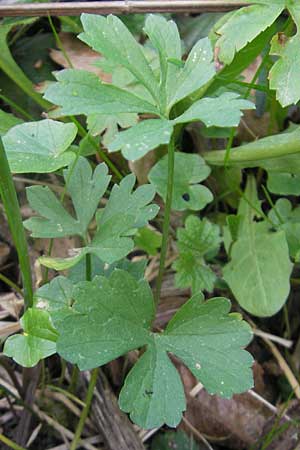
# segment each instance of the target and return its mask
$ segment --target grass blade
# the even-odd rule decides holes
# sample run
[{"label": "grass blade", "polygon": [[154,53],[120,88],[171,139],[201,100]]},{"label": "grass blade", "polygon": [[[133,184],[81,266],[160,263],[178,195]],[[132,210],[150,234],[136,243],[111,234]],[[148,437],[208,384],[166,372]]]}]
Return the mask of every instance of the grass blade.
[{"label": "grass blade", "polygon": [[14,185],[12,176],[2,141],[0,137],[0,193],[9,225],[13,240],[18,254],[19,262],[23,280],[23,284],[25,308],[32,306],[32,299],[33,295],[30,263],[26,238],[21,216],[21,214],[16,192]]}]

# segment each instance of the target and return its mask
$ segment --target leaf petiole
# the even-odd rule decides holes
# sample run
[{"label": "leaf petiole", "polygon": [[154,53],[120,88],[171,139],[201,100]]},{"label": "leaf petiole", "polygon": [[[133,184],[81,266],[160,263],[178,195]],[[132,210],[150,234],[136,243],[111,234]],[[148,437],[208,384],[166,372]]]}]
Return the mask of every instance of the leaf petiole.
[{"label": "leaf petiole", "polygon": [[167,193],[165,207],[163,227],[162,243],[160,256],[159,269],[156,286],[155,300],[156,306],[159,302],[163,276],[165,267],[165,263],[167,251],[168,243],[171,210],[173,193],[174,174],[175,156],[175,148],[174,135],[172,135],[170,142],[168,146],[168,170],[167,189]]}]

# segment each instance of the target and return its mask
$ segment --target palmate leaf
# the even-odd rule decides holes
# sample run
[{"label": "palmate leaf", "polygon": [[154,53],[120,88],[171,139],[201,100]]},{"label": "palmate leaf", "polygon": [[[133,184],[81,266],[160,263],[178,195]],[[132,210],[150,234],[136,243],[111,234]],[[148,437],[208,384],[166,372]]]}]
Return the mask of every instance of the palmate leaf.
[{"label": "palmate leaf", "polygon": [[57,326],[57,323],[62,320],[66,316],[70,314],[70,307],[72,306],[73,300],[72,296],[74,287],[72,281],[67,278],[63,276],[56,277],[48,283],[44,285],[37,290],[34,295],[34,305],[35,307],[48,312],[55,326]]},{"label": "palmate leaf", "polygon": [[243,109],[251,109],[255,108],[254,104],[241,98],[236,94],[231,92],[227,92],[216,98],[205,98],[198,101],[191,106],[187,111],[177,118],[173,120],[159,119],[152,119],[143,121],[126,131],[119,133],[113,141],[109,144],[108,149],[111,151],[121,150],[124,157],[129,160],[135,160],[141,158],[149,151],[161,145],[169,143],[175,125],[181,123],[187,123],[197,121],[201,121],[208,127],[214,126],[219,127],[233,127],[239,124]]},{"label": "palmate leaf", "polygon": [[106,57],[106,59],[123,66],[131,72],[141,84],[145,86],[152,95],[154,99],[158,99],[158,83],[151,68],[148,63],[140,46],[121,20],[115,16],[110,15],[106,18],[99,15],[82,14],[81,20],[85,31],[78,36],[81,40]]},{"label": "palmate leaf", "polygon": [[204,260],[206,255],[217,253],[221,240],[219,226],[210,222],[206,219],[201,220],[194,216],[189,216],[185,222],[185,228],[179,228],[177,231],[177,246],[179,251],[179,255],[173,265],[176,272],[175,280],[177,287],[191,287],[193,294],[203,290],[212,291],[217,277]]},{"label": "palmate leaf", "polygon": [[192,49],[182,69],[177,72],[175,80],[173,84],[173,88],[168,97],[168,109],[170,110],[172,106],[181,100],[195,92],[211,80],[215,75],[215,68],[213,60],[213,52],[211,44],[207,37],[197,42]]},{"label": "palmate leaf", "polygon": [[124,157],[129,160],[133,161],[142,157],[151,150],[161,145],[169,143],[173,130],[172,122],[164,119],[149,119],[141,122],[137,125],[129,129],[118,134],[108,147],[110,152],[121,150]]},{"label": "palmate leaf", "polygon": [[73,257],[63,259],[43,257],[39,259],[42,264],[48,267],[58,270],[63,270],[72,267],[76,264],[88,253],[96,255],[105,263],[111,264],[125,257],[134,247],[133,237],[137,229],[144,227],[151,220],[158,214],[159,206],[150,203],[155,195],[155,190],[153,186],[148,184],[139,187],[133,191],[136,179],[134,175],[127,175],[120,183],[120,185],[114,185],[107,203],[104,209],[99,211],[96,217],[97,226],[97,230],[91,242],[87,246],[80,249],[78,254]]},{"label": "palmate leaf", "polygon": [[118,133],[118,128],[119,126],[124,129],[134,126],[137,122],[138,118],[137,114],[131,113],[121,113],[113,115],[101,114],[93,114],[87,117],[87,124],[90,134],[93,136],[103,135],[102,141],[105,146],[108,146]]},{"label": "palmate leaf", "polygon": [[[202,210],[207,204],[213,200],[213,196],[209,189],[197,183],[199,183],[207,178],[210,173],[210,169],[205,163],[203,159],[198,155],[179,153],[175,153],[174,181],[173,192],[172,209],[179,210],[191,209],[192,210]],[[166,155],[152,168],[148,176],[150,182],[154,185],[156,190],[163,199],[166,200],[167,188],[166,182],[168,169],[168,159]]]},{"label": "palmate leaf", "polygon": [[197,121],[201,121],[208,127],[214,126],[219,127],[235,127],[239,124],[243,109],[254,109],[255,105],[250,101],[242,99],[238,94],[231,92],[225,92],[218,97],[212,98],[203,98],[196,102],[185,112],[174,120],[175,123],[187,123]]},{"label": "palmate leaf", "polygon": [[19,173],[28,173],[35,172],[40,173],[53,172],[67,165],[74,159],[75,155],[73,152],[67,151],[75,138],[77,133],[77,129],[75,125],[71,123],[67,124],[47,119],[35,122],[29,122],[14,126],[3,137],[3,141],[10,167],[12,172]]},{"label": "palmate leaf", "polygon": [[177,63],[173,64],[170,61],[181,62],[182,51],[180,38],[177,26],[173,20],[167,21],[162,16],[149,15],[146,20],[144,30],[148,36],[152,44],[157,51],[159,56],[160,68],[160,100],[161,108],[164,112],[167,106],[167,102],[173,90],[174,81],[179,70]]},{"label": "palmate leaf", "polygon": [[72,115],[83,114],[87,115],[96,114],[111,114],[113,115],[123,113],[141,113],[160,114],[154,105],[131,93],[112,85],[102,83],[97,76],[93,73],[82,70],[67,69],[56,73],[57,83],[50,84],[45,93],[44,97],[53,103],[63,107],[59,110],[60,115]]},{"label": "palmate leaf", "polygon": [[75,166],[68,169],[64,173],[67,189],[71,196],[76,215],[76,219],[69,214],[55,195],[48,187],[34,186],[27,188],[27,195],[30,205],[42,217],[32,217],[24,222],[24,226],[31,231],[33,237],[48,238],[62,237],[72,235],[78,235],[84,238],[89,224],[94,215],[100,200],[107,188],[110,178],[106,164],[98,165],[93,174],[89,162],[84,158],[80,157]]},{"label": "palmate leaf", "polygon": [[189,367],[198,380],[202,382],[208,391],[228,398],[234,393],[249,389],[252,385],[251,369],[252,357],[242,349],[251,339],[250,327],[236,314],[229,314],[230,302],[223,298],[215,298],[203,303],[203,296],[195,296],[181,308],[169,324],[165,332],[160,334],[153,334],[150,327],[154,316],[154,304],[151,289],[145,280],[138,281],[127,272],[120,270],[114,270],[109,278],[97,277],[91,282],[78,283],[73,292],[73,312],[58,324],[59,335],[57,346],[58,353],[67,360],[77,364],[81,370],[91,369],[107,362],[137,347],[147,346],[146,351],[128,375],[120,395],[120,405],[138,425],[144,428],[151,428],[165,424],[176,426],[180,421],[182,412],[185,408],[183,389],[178,373],[168,357],[167,352],[175,354]]},{"label": "palmate leaf", "polygon": [[42,359],[56,353],[56,348],[57,332],[52,323],[48,312],[35,308],[29,308],[22,317],[20,322],[24,333],[11,336],[5,341],[4,352],[5,355],[13,358],[16,362],[24,367],[33,367]]}]

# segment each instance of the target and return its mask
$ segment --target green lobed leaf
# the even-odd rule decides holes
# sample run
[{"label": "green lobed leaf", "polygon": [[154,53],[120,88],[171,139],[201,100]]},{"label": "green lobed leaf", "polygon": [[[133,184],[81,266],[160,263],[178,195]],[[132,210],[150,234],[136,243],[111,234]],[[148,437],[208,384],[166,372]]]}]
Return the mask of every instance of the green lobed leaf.
[{"label": "green lobed leaf", "polygon": [[217,252],[221,241],[219,226],[210,222],[206,219],[201,220],[195,216],[188,216],[185,222],[185,228],[179,228],[177,231],[177,246],[179,251],[179,255],[173,265],[176,272],[175,278],[175,282],[178,287],[191,287],[193,293],[205,290],[212,292],[216,280],[216,276],[209,266],[205,263],[205,258],[208,254]]},{"label": "green lobed leaf", "polygon": [[146,20],[144,30],[149,37],[151,42],[159,54],[160,70],[160,102],[161,108],[164,112],[166,109],[168,100],[174,91],[174,84],[177,74],[180,70],[177,64],[172,63],[172,61],[181,62],[181,57],[182,53],[180,37],[176,23],[172,20],[167,21],[164,17],[157,15],[150,14]]},{"label": "green lobed leaf", "polygon": [[93,174],[89,162],[84,158],[80,157],[75,166],[70,168],[64,172],[65,181],[67,186],[67,191],[70,193],[76,214],[76,219],[69,214],[53,192],[48,187],[34,186],[27,188],[27,195],[30,205],[42,217],[32,217],[24,222],[24,226],[31,231],[33,237],[40,237],[49,238],[62,237],[72,235],[78,235],[84,238],[89,224],[94,215],[100,200],[107,188],[110,178],[107,174],[108,170],[105,164],[98,165]]},{"label": "green lobed leaf", "polygon": [[83,282],[76,285],[73,294],[74,303],[72,315],[64,319],[58,328],[60,334],[57,343],[57,352],[67,360],[78,365],[80,369],[84,370],[102,365],[129,351],[145,344],[149,338],[147,330],[154,316],[154,305],[150,288],[145,280],[136,281],[131,275],[124,271],[115,270],[109,278],[97,277],[91,282]]},{"label": "green lobed leaf", "polygon": [[[197,184],[207,178],[210,173],[210,169],[205,163],[203,159],[198,155],[179,153],[175,153],[174,181],[173,192],[172,209],[179,210],[183,210],[187,209],[194,210],[202,210],[207,204],[213,200],[213,196],[209,189],[204,186]],[[156,190],[163,199],[166,200],[167,187],[166,183],[168,168],[168,158],[166,154],[151,170],[148,176],[150,182],[154,185]]]},{"label": "green lobed leaf", "polygon": [[110,152],[121,150],[123,155],[126,159],[134,161],[144,156],[149,151],[154,149],[160,145],[167,144],[169,143],[173,130],[172,122],[164,119],[150,119],[141,122],[128,130],[117,134],[114,140],[109,144],[108,148]]},{"label": "green lobed leaf", "polygon": [[210,394],[216,394],[226,398],[231,397],[233,393],[238,393],[250,389],[253,384],[251,370],[252,358],[250,354],[242,350],[241,347],[247,345],[251,338],[251,330],[248,324],[244,322],[239,314],[229,314],[231,304],[228,299],[220,297],[211,299],[203,303],[203,295],[194,295],[175,315],[169,323],[166,330],[166,344],[169,351],[177,355],[189,368],[194,375],[204,386]]},{"label": "green lobed leaf", "polygon": [[77,285],[73,293],[74,302],[72,306],[73,314],[65,318],[59,325],[58,352],[67,360],[77,364],[83,371],[106,363],[132,349],[146,345],[147,349],[128,375],[120,395],[120,407],[131,415],[132,419],[142,428],[151,428],[165,424],[176,426],[181,419],[182,412],[185,408],[183,389],[179,375],[169,359],[167,352],[171,352],[181,359],[210,393],[215,393],[227,397],[252,387],[251,367],[252,357],[242,349],[251,339],[250,327],[244,322],[239,314],[229,314],[230,302],[223,298],[215,298],[203,303],[203,295],[194,296],[176,313],[164,333],[156,334],[152,332],[150,327],[154,316],[154,304],[151,289],[145,280],[138,281],[128,273],[121,270],[114,270],[108,279],[104,277],[97,277],[91,282],[84,282]]},{"label": "green lobed leaf", "polygon": [[74,115],[83,114],[87,115],[96,114],[111,114],[113,115],[123,113],[148,113],[157,115],[160,113],[154,105],[131,93],[112,85],[108,84],[102,83],[98,77],[93,73],[82,70],[67,69],[56,73],[57,82],[50,84],[45,93],[44,97],[53,103],[62,107],[60,110],[60,115]]},{"label": "green lobed leaf", "polygon": [[292,38],[288,38],[281,34],[276,35],[272,40],[270,54],[280,56],[271,69],[269,75],[271,89],[276,89],[276,96],[282,106],[287,106],[294,103],[295,104],[300,100],[300,83],[298,73],[298,69],[300,62],[299,50],[300,42],[300,9],[299,4],[290,0],[286,0],[286,6],[297,27],[297,33]]},{"label": "green lobed leaf", "polygon": [[104,164],[99,164],[93,172],[88,160],[80,157],[74,167],[69,167],[69,169],[64,171],[64,176],[67,189],[71,196],[77,218],[81,228],[81,233],[84,234],[97,209],[100,200],[106,191],[111,177],[108,173],[108,167]]},{"label": "green lobed leaf", "polygon": [[144,85],[152,95],[154,99],[158,99],[158,84],[153,72],[145,57],[141,47],[120,19],[116,16],[110,15],[106,18],[99,15],[82,14],[81,20],[85,31],[78,36],[81,40],[106,57],[106,59],[124,67],[132,73],[140,83]]},{"label": "green lobed leaf", "polygon": [[77,129],[75,125],[70,123],[66,124],[48,119],[35,122],[29,122],[14,126],[8,132],[3,138],[3,142],[7,155],[11,171],[17,173],[28,173],[35,172],[40,173],[53,172],[69,164],[75,157],[74,153],[67,151],[75,138],[77,133]]},{"label": "green lobed leaf", "polygon": [[153,256],[157,254],[162,242],[162,237],[161,233],[146,227],[139,229],[136,234],[134,240],[135,244],[139,249],[143,250],[149,254],[149,255],[153,255]]},{"label": "green lobed leaf", "polygon": [[142,185],[132,192],[136,179],[134,175],[128,175],[121,181],[120,185],[114,185],[105,209],[97,216],[97,231],[89,247],[89,251],[95,254],[105,262],[110,264],[126,256],[134,247],[134,243],[132,237],[138,228],[142,228],[157,215],[159,208],[156,204],[149,204],[153,199],[155,195],[155,191],[152,185]]},{"label": "green lobed leaf", "polygon": [[105,146],[109,145],[118,133],[118,127],[125,129],[133,126],[137,123],[138,119],[137,115],[133,113],[122,113],[120,114],[111,115],[103,114],[92,114],[87,117],[87,125],[90,132],[92,136],[102,135],[102,141]]},{"label": "green lobed leaf", "polygon": [[97,230],[91,242],[87,246],[77,250],[76,254],[69,258],[56,258],[42,257],[38,259],[44,266],[58,270],[62,270],[69,269],[82,260],[84,256],[88,253],[96,255],[105,263],[111,264],[125,257],[134,247],[133,237],[137,230],[145,226],[158,214],[159,206],[150,203],[153,199],[155,195],[155,190],[153,186],[149,184],[138,187],[134,192],[133,190],[136,179],[132,174],[125,177],[120,183],[113,186],[109,199],[105,207],[97,213],[96,218],[97,226]]},{"label": "green lobed leaf", "polygon": [[189,95],[190,95],[202,87],[215,76],[215,67],[213,61],[213,53],[209,38],[205,38],[198,41],[191,50],[185,63],[183,69],[177,72],[177,76],[172,91],[169,96],[168,105],[168,109],[170,110],[172,106]]},{"label": "green lobed leaf", "polygon": [[6,340],[4,347],[4,353],[5,355],[13,358],[16,362],[24,367],[34,367],[40,360],[52,355],[56,352],[56,347],[57,333],[52,323],[48,312],[35,308],[29,308],[22,317],[20,322],[24,333],[11,336]]},{"label": "green lobed leaf", "polygon": [[48,283],[37,289],[34,295],[34,305],[35,307],[48,312],[55,326],[65,317],[70,313],[70,307],[72,306],[73,300],[72,298],[74,286],[71,280],[63,276],[57,276],[52,280]]},{"label": "green lobed leaf", "polygon": [[230,64],[234,57],[235,53],[244,48],[248,43],[252,41],[261,33],[273,24],[273,23],[281,13],[285,6],[285,0],[278,0],[270,2],[268,1],[262,2],[255,2],[260,4],[251,5],[237,10],[220,19],[214,27],[214,31],[218,38],[215,45],[218,50],[218,57],[220,61],[226,64]]},{"label": "green lobed leaf", "polygon": [[32,186],[27,188],[26,187],[27,197],[30,205],[35,211],[39,213],[41,217],[32,217],[24,222],[25,228],[31,231],[31,237],[47,238],[62,237],[73,235],[81,235],[81,230],[79,224],[65,209],[54,193],[46,186]]},{"label": "green lobed leaf", "polygon": [[242,99],[238,94],[231,92],[225,92],[218,97],[212,98],[204,98],[197,101],[186,111],[180,116],[175,119],[174,123],[186,123],[196,121],[201,121],[208,127],[214,126],[221,127],[231,127],[238,126],[242,115],[242,110],[247,109],[254,109],[255,105],[250,101]]},{"label": "green lobed leaf", "polygon": [[[112,264],[108,264],[103,262],[96,255],[91,255],[92,276],[91,279],[92,279],[97,275],[102,275],[106,277],[109,277],[115,269],[119,269],[124,270],[129,273],[138,281],[144,278],[145,269],[146,269],[147,262],[146,258],[136,261],[132,261],[126,258],[120,260]],[[74,283],[78,283],[80,281],[86,281],[86,259],[82,259],[80,263],[70,269],[68,276],[68,279]]]},{"label": "green lobed leaf", "polygon": [[164,423],[170,427],[176,427],[181,420],[182,414],[186,407],[184,391],[182,383],[178,372],[166,352],[164,341],[159,335],[155,335],[152,341],[148,346],[146,351],[140,358],[128,374],[120,394],[119,401],[120,408],[124,411],[130,413],[131,420],[146,429],[159,427]]}]

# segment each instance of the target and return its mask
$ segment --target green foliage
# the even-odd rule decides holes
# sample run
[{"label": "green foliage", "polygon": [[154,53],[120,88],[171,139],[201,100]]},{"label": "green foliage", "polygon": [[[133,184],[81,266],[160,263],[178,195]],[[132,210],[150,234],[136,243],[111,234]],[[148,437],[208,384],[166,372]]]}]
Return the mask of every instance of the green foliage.
[{"label": "green foliage", "polygon": [[[173,196],[172,209],[177,210],[202,210],[207,204],[213,200],[213,196],[207,187],[197,184],[207,178],[210,173],[210,169],[205,163],[203,159],[198,155],[179,153],[175,153],[175,158]],[[148,176],[150,181],[155,187],[156,190],[165,201],[167,193],[167,187],[166,183],[168,167],[168,156],[166,155],[152,168]]]},{"label": "green foliage", "polygon": [[173,130],[172,122],[162,119],[151,119],[143,121],[126,131],[119,133],[113,141],[108,147],[111,152],[114,151],[122,150],[122,155],[129,160],[135,160],[142,157],[151,150],[161,145],[169,143]]},{"label": "green foliage", "polygon": [[215,98],[204,98],[196,102],[184,113],[175,120],[176,123],[188,123],[196,121],[201,121],[208,127],[214,126],[219,127],[234,127],[239,124],[242,114],[241,110],[246,109],[252,109],[256,107],[249,101],[239,98],[239,95],[231,92],[226,92]]},{"label": "green foliage", "polygon": [[237,239],[232,245],[230,254],[231,260],[224,268],[223,273],[225,279],[240,305],[247,311],[254,315],[262,317],[271,316],[278,312],[286,301],[290,288],[289,280],[292,269],[285,233],[281,231],[273,232],[268,230],[268,223],[254,221],[255,216],[260,210],[254,179],[249,177],[245,193],[245,197],[241,200],[238,212],[240,218]]},{"label": "green foliage", "polygon": [[[219,138],[233,137],[245,109],[255,109],[249,99],[254,88],[265,98],[255,96],[259,114],[264,112],[263,101],[272,106],[271,123],[283,121],[284,113],[266,84],[265,66],[274,61],[265,56],[251,83],[241,82],[240,75],[259,54],[264,55],[271,37],[279,29],[281,12],[286,8],[291,16],[282,33],[272,38],[270,54],[278,56],[269,72],[270,87],[277,90],[277,97],[284,107],[300,99],[300,86],[296,71],[298,64],[300,9],[290,0],[257,0],[255,4],[223,16],[214,28],[216,34],[211,38],[193,39],[186,54],[176,24],[162,16],[146,16],[142,46],[119,18],[83,14],[80,39],[103,56],[97,65],[112,75],[112,83],[105,83],[94,73],[73,69],[63,70],[54,74],[57,81],[47,83],[45,98],[58,107],[47,116],[64,118],[61,122],[49,119],[19,124],[19,119],[0,110],[5,147],[12,172],[58,172],[63,175],[65,185],[60,200],[49,188],[37,185],[27,188],[27,198],[36,215],[23,223],[35,238],[80,237],[81,247],[73,250],[67,258],[40,257],[39,261],[48,268],[68,271],[35,291],[33,308],[26,311],[21,321],[23,332],[6,340],[4,352],[24,366],[32,366],[57,351],[61,357],[85,371],[107,363],[132,350],[140,350],[139,359],[128,374],[120,394],[119,405],[142,428],[178,425],[186,406],[183,386],[171,355],[181,360],[209,392],[226,398],[251,388],[253,384],[251,374],[252,357],[244,349],[251,339],[251,330],[238,313],[230,313],[230,302],[225,298],[215,298],[205,301],[201,291],[213,292],[217,275],[225,262],[220,247],[222,240],[229,260],[223,268],[224,280],[243,309],[260,317],[271,316],[280,310],[289,294],[292,265],[290,257],[297,263],[300,252],[300,212],[286,199],[278,199],[274,206],[268,195],[270,212],[263,213],[257,191],[257,180],[249,175],[245,191],[241,192],[242,168],[259,167],[268,172],[268,187],[271,192],[282,195],[299,195],[299,128],[233,148],[230,139],[226,150],[208,151],[207,138],[215,149]],[[156,300],[158,301],[167,251],[171,208],[176,211],[200,211],[206,207],[210,220],[184,213],[185,225],[177,230],[178,257],[173,264],[176,286],[191,288],[193,296],[177,312],[162,333],[152,331],[156,308],[151,289],[144,277],[148,257],[134,263],[126,257],[134,250],[143,251],[152,256],[160,252]],[[135,161],[157,148],[155,164],[148,173],[149,183],[135,188],[135,175],[124,176],[118,184],[112,184],[108,170],[112,163],[104,150],[98,152],[107,163],[91,167],[101,139],[109,152],[121,151],[125,159]],[[67,122],[72,115],[86,115],[89,134],[72,145],[77,133],[77,126]],[[155,230],[161,218],[149,225],[160,209],[153,201],[157,193],[164,201],[162,235]],[[198,122],[187,129],[196,144],[191,151],[184,127],[192,122]],[[210,166],[224,166],[225,158],[228,163],[225,169],[211,171]],[[4,42],[11,27],[6,27],[0,36]],[[78,118],[79,135],[83,137],[82,118]],[[179,214],[174,214],[170,224],[176,226]],[[299,31],[291,37],[294,22]],[[209,177],[209,189],[201,183]],[[23,89],[29,92],[32,87],[23,83]],[[217,71],[219,61],[226,65]],[[92,156],[90,163],[84,156]]]},{"label": "green foliage", "polygon": [[185,222],[185,228],[179,228],[177,231],[177,245],[179,252],[178,259],[174,262],[173,267],[176,271],[175,283],[179,287],[191,287],[193,293],[205,290],[212,292],[216,278],[216,276],[209,266],[207,265],[205,260],[207,256],[217,253],[221,242],[219,226],[212,223],[205,219],[201,220],[194,216],[189,216]]},{"label": "green foliage", "polygon": [[139,249],[143,250],[149,254],[150,255],[155,255],[157,254],[162,242],[162,238],[161,234],[160,234],[155,231],[145,227],[138,230],[137,232],[134,240],[136,245]]},{"label": "green foliage", "polygon": [[27,188],[27,195],[30,206],[43,217],[33,217],[24,222],[24,226],[31,231],[33,237],[46,238],[64,237],[70,235],[78,235],[85,239],[88,226],[95,213],[100,200],[107,188],[110,178],[107,174],[108,170],[105,164],[98,165],[93,174],[90,165],[86,159],[80,158],[75,167],[70,166],[64,173],[64,177],[66,182],[68,191],[71,197],[76,215],[76,220],[68,213],[52,191],[48,187],[34,186]]},{"label": "green foliage", "polygon": [[[257,36],[273,24],[280,15],[284,9],[287,9],[295,23],[298,31],[294,36],[290,37],[281,32],[274,36],[271,46],[270,53],[279,57],[271,69],[269,75],[271,89],[275,89],[277,98],[283,107],[298,102],[300,98],[300,83],[297,68],[300,62],[299,52],[300,38],[300,9],[294,0],[278,0],[271,2],[267,0],[257,0],[254,5],[244,7],[221,18],[214,27],[214,32],[217,37],[215,44],[218,49],[218,57],[220,61],[226,64],[230,64],[233,60],[235,53],[244,48],[248,43],[253,41]],[[243,30],[242,34],[239,30]]]},{"label": "green foliage", "polygon": [[22,334],[13,335],[6,340],[4,348],[4,354],[11,357],[19,364],[25,367],[33,367],[42,359],[48,357],[56,352],[56,347],[57,333],[52,323],[48,312],[40,309],[33,308],[29,308],[23,316],[20,322],[23,332]]},{"label": "green foliage", "polygon": [[267,185],[269,190],[274,194],[287,195],[300,195],[300,175],[291,173],[279,172],[280,173],[274,172],[269,172],[268,177]]},{"label": "green foliage", "polygon": [[288,199],[282,198],[278,200],[269,214],[269,217],[275,225],[277,229],[282,230],[285,232],[288,245],[291,257],[296,258],[298,253],[300,249],[300,208],[298,207],[292,210],[292,205]]},{"label": "green foliage", "polygon": [[89,115],[87,118],[87,125],[90,132],[92,136],[103,135],[103,145],[108,146],[118,133],[118,126],[124,129],[128,128],[132,126],[136,123],[138,118],[136,114],[132,113],[122,113],[114,115],[100,114]]},{"label": "green foliage", "polygon": [[[203,303],[203,297],[195,296],[180,309],[169,324],[165,332],[161,334],[152,334],[150,327],[154,314],[154,303],[149,284],[143,279],[138,281],[126,271],[114,270],[109,278],[97,277],[91,282],[82,282],[76,285],[72,293],[73,304],[69,309],[69,315],[65,316],[65,301],[62,302],[63,321],[56,321],[59,334],[56,351],[67,360],[77,364],[81,370],[91,369],[107,362],[133,349],[147,345],[147,349],[129,374],[120,395],[120,405],[123,410],[130,412],[133,420],[144,428],[152,428],[166,423],[175,427],[181,419],[181,414],[185,407],[183,388],[178,373],[168,357],[167,352],[175,353],[185,363],[210,392],[226,397],[231,396],[233,392],[240,392],[251,387],[252,382],[250,374],[251,357],[241,348],[249,342],[251,335],[249,326],[237,315],[228,314],[231,302],[222,298],[216,298]],[[226,372],[223,367],[229,367]],[[160,398],[166,398],[163,403]]]},{"label": "green foliage", "polygon": [[62,107],[59,111],[59,115],[86,114],[90,120],[100,120],[100,126],[96,124],[96,129],[103,130],[107,122],[106,116],[111,115],[114,129],[121,113],[148,113],[161,119],[152,119],[139,123],[131,128],[116,135],[114,140],[106,140],[110,151],[121,150],[124,157],[131,160],[139,159],[149,151],[159,146],[170,142],[174,127],[178,124],[185,124],[192,121],[202,121],[208,126],[226,127],[238,125],[241,115],[241,109],[253,108],[253,104],[232,93],[224,93],[219,97],[201,99],[176,118],[173,106],[205,86],[214,78],[215,74],[211,44],[207,38],[199,41],[195,44],[185,62],[182,61],[181,43],[176,24],[160,16],[149,15],[146,20],[144,30],[153,46],[159,61],[158,77],[145,52],[121,21],[115,16],[103,17],[83,14],[82,19],[84,31],[79,38],[106,57],[106,65],[110,64],[111,70],[121,66],[125,71],[125,78],[129,76],[130,82],[121,82],[118,86],[102,83],[95,74],[71,69],[62,71],[56,74],[57,82],[50,85],[46,91],[45,98]]},{"label": "green foliage", "polygon": [[[73,218],[63,207],[52,192],[48,188],[38,187],[29,188],[29,201],[33,208],[40,212],[43,217],[31,218],[25,222],[26,228],[32,230],[34,237],[61,237],[72,234],[76,234],[84,238],[86,246],[78,250],[75,256],[63,259],[57,258],[41,257],[40,262],[47,267],[59,270],[67,269],[75,265],[88,253],[94,254],[104,262],[110,264],[122,259],[134,248],[133,237],[138,229],[143,227],[158,214],[159,206],[150,203],[154,197],[155,193],[154,188],[150,185],[139,186],[134,192],[135,179],[133,175],[126,176],[119,185],[114,185],[108,201],[103,209],[99,210],[96,216],[97,230],[91,242],[87,243],[86,238],[87,228],[94,214],[101,197],[106,190],[109,180],[106,164],[98,165],[92,177],[90,166],[84,159],[80,159],[72,172],[68,182],[68,190],[72,198],[75,210],[77,214],[77,219]],[[65,172],[65,178],[68,179],[68,172]],[[90,179],[90,183],[86,182]]]},{"label": "green foliage", "polygon": [[55,171],[69,164],[74,158],[74,153],[67,151],[75,138],[78,130],[74,124],[65,124],[51,120],[46,119],[41,121],[24,123],[15,126],[8,131],[3,137],[3,142],[7,155],[11,171],[17,173],[28,173],[33,172],[42,173]]}]

